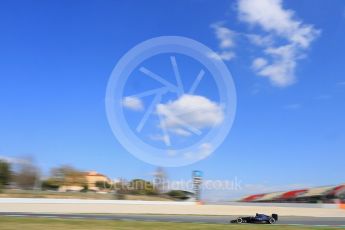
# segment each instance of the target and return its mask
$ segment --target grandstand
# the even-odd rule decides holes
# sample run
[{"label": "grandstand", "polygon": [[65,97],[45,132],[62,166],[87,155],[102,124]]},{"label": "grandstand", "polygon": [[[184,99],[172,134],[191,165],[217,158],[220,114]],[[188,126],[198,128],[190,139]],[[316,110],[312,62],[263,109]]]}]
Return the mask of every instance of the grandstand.
[{"label": "grandstand", "polygon": [[258,194],[247,196],[238,201],[243,202],[267,202],[286,203],[290,202],[299,203],[336,203],[345,201],[345,184],[334,186],[327,186],[305,189],[287,191],[275,192],[262,194]]}]

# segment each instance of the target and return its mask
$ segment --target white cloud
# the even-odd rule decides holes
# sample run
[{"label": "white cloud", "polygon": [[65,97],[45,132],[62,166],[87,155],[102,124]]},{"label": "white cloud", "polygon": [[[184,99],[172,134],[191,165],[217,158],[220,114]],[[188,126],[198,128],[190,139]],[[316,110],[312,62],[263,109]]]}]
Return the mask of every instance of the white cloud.
[{"label": "white cloud", "polygon": [[236,33],[228,28],[222,25],[222,23],[215,23],[211,25],[211,27],[214,31],[215,35],[219,42],[219,46],[220,50],[217,54],[217,55],[212,54],[211,53],[210,58],[219,59],[228,61],[234,58],[235,57],[235,53],[231,50],[235,45],[235,39]]},{"label": "white cloud", "polygon": [[213,28],[217,38],[219,41],[220,42],[219,47],[224,49],[225,48],[230,48],[234,46],[234,38],[235,34],[234,32],[218,23],[214,24],[212,24],[211,27]]},{"label": "white cloud", "polygon": [[123,106],[126,108],[136,111],[141,111],[145,108],[144,107],[143,103],[141,99],[136,97],[125,97],[122,102]]},{"label": "white cloud", "polygon": [[156,112],[161,118],[160,127],[166,129],[166,131],[182,136],[187,136],[192,133],[197,134],[201,134],[201,129],[212,127],[221,124],[224,118],[223,110],[221,106],[205,97],[196,95],[192,95],[184,94],[175,101],[171,101],[165,104],[158,104],[156,108]]},{"label": "white cloud", "polygon": [[210,58],[218,60],[222,60],[229,61],[231,60],[236,56],[234,52],[232,51],[221,51],[217,53],[211,53],[209,56]]},{"label": "white cloud", "polygon": [[263,58],[257,58],[253,61],[252,66],[252,68],[256,70],[260,69],[267,65],[267,60]]},{"label": "white cloud", "polygon": [[255,45],[260,46],[268,46],[273,44],[274,43],[273,38],[271,35],[261,36],[262,35],[252,34],[246,34],[246,36],[249,40],[249,41]]},{"label": "white cloud", "polygon": [[184,154],[184,157],[188,159],[199,160],[203,159],[209,155],[213,150],[212,145],[209,143],[202,143],[198,148],[197,150],[192,152],[188,152]]},{"label": "white cloud", "polygon": [[[268,77],[273,85],[280,86],[284,87],[293,84],[295,81],[295,77],[294,72],[296,65],[296,59],[299,59],[295,55],[295,46],[290,44],[289,45],[281,46],[276,48],[268,47],[264,52],[272,57],[273,61],[269,64],[262,65],[262,66],[256,69],[258,75]],[[253,63],[254,65],[255,59]]]},{"label": "white cloud", "polygon": [[[238,0],[238,11],[240,20],[247,23],[252,26],[258,26],[269,35],[249,35],[249,38],[254,44],[266,47],[264,53],[270,58],[271,62],[264,65],[258,68],[258,62],[256,58],[252,64],[252,65],[259,75],[269,78],[274,85],[283,87],[293,84],[295,81],[295,69],[297,64],[297,60],[303,58],[304,56],[305,49],[309,47],[311,43],[321,33],[311,25],[305,24],[302,21],[295,18],[295,14],[292,10],[284,9],[281,0]],[[273,35],[287,41],[282,45],[274,46],[272,39]]]},{"label": "white cloud", "polygon": [[273,32],[281,36],[286,38],[292,42],[297,44],[303,47],[308,47],[311,42],[318,34],[318,30],[315,30],[312,25],[308,25],[304,24],[300,21],[294,18],[294,12],[291,10],[283,9],[282,2],[281,0],[239,0],[238,4],[239,16],[240,20],[248,23],[254,25],[258,25],[262,27],[265,31],[269,32]]}]

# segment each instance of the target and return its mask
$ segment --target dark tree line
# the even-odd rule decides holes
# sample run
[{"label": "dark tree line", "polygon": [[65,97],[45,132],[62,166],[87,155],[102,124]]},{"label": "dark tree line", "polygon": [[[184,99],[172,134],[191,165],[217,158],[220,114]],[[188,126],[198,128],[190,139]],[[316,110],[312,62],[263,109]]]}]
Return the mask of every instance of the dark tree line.
[{"label": "dark tree line", "polygon": [[3,189],[9,186],[11,186],[23,189],[33,189],[38,186],[39,176],[39,172],[38,167],[34,164],[32,159],[28,158],[23,160],[21,162],[14,165],[9,162],[4,160],[0,160],[0,189]]},{"label": "dark tree line", "polygon": [[12,177],[11,166],[8,162],[1,160],[0,161],[0,189],[2,189],[6,186],[10,184]]}]

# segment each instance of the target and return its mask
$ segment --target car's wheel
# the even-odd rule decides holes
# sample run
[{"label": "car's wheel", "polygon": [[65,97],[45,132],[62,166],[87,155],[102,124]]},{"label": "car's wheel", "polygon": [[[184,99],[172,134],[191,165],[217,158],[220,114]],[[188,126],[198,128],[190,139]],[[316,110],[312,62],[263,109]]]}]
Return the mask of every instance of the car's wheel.
[{"label": "car's wheel", "polygon": [[269,220],[269,224],[273,224],[277,221],[273,218],[270,218]]},{"label": "car's wheel", "polygon": [[238,224],[242,224],[243,223],[243,219],[242,218],[238,218],[237,221]]}]

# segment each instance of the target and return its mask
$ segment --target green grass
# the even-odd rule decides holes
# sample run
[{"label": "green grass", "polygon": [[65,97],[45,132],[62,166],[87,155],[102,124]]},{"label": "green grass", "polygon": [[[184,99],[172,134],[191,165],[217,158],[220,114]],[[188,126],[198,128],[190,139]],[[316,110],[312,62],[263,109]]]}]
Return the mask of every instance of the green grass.
[{"label": "green grass", "polygon": [[154,222],[132,221],[121,221],[99,220],[81,220],[75,219],[71,220],[61,219],[35,218],[9,217],[0,217],[0,230],[59,230],[57,229],[65,230],[117,230],[177,230],[226,230],[260,230],[264,229],[275,230],[308,230],[319,229],[317,230],[336,229],[329,227],[304,227],[294,226],[268,225],[247,225],[213,224],[185,223],[172,223]]}]

